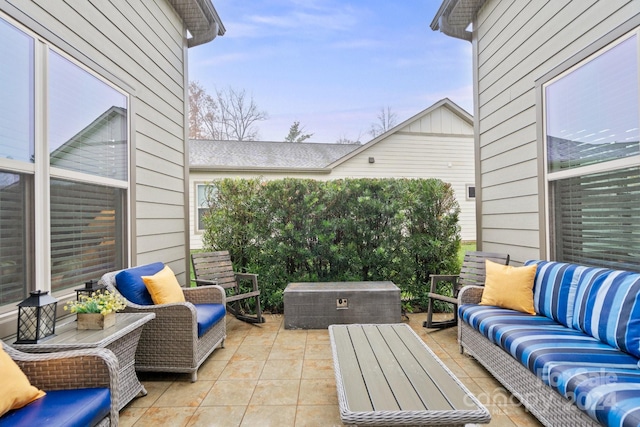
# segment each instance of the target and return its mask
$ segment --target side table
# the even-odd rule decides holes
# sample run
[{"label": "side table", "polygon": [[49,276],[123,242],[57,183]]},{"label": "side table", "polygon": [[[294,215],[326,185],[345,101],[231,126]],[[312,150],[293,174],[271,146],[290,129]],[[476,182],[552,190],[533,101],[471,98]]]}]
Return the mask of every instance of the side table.
[{"label": "side table", "polygon": [[107,348],[114,352],[119,362],[118,410],[120,410],[134,398],[139,395],[147,395],[146,390],[139,381],[135,371],[135,356],[138,343],[144,325],[155,318],[155,313],[144,314],[132,313],[116,313],[116,325],[102,330],[77,330],[77,322],[71,322],[56,328],[56,335],[38,344],[10,344],[15,348],[26,353],[37,353],[54,352],[90,348]]}]

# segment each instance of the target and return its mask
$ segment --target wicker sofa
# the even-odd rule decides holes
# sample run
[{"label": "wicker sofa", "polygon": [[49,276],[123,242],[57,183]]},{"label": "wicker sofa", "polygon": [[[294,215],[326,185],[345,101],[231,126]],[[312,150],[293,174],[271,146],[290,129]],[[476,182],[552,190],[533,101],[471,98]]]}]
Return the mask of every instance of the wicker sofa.
[{"label": "wicker sofa", "polygon": [[527,261],[526,265],[537,264],[533,293],[536,315],[480,304],[483,288],[472,286],[463,288],[459,295],[459,340],[461,348],[476,359],[538,418],[546,426],[588,425],[633,426],[640,425],[640,370],[638,364],[640,353],[640,274],[564,263],[543,261]]},{"label": "wicker sofa", "polygon": [[107,349],[88,349],[51,353],[30,354],[16,350],[0,341],[1,346],[27,377],[32,385],[46,392],[45,396],[19,409],[13,410],[0,417],[0,426],[34,426],[40,424],[48,426],[58,425],[71,426],[79,425],[98,426],[117,426],[119,421],[117,385],[118,377],[118,361],[114,353]]},{"label": "wicker sofa", "polygon": [[[186,302],[154,305],[147,292],[147,301],[134,302],[127,298],[127,306],[124,311],[136,313],[156,313],[155,319],[146,324],[142,332],[136,353],[135,370],[140,371],[190,373],[192,382],[196,382],[198,368],[217,347],[223,347],[226,338],[225,301],[224,289],[216,285],[193,288],[182,288]],[[122,295],[118,287],[117,278],[120,272],[126,272],[130,277],[154,274],[164,267],[164,263],[154,263],[123,270],[110,272],[103,275],[100,281],[110,290]]]}]

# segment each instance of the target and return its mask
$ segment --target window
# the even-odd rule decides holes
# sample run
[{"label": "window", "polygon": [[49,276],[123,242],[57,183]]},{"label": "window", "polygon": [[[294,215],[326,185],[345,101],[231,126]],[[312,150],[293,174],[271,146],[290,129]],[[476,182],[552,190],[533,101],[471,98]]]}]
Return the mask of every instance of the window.
[{"label": "window", "polygon": [[467,184],[466,187],[466,199],[468,200],[472,200],[476,198],[475,191],[475,185]]},{"label": "window", "polygon": [[15,308],[15,303],[25,298],[29,290],[38,289],[55,291],[70,290],[90,279],[99,279],[102,274],[124,266],[126,255],[126,198],[128,190],[128,96],[104,81],[25,29],[20,28],[0,15],[0,54],[3,58],[3,65],[0,69],[0,229],[0,304]]},{"label": "window", "polygon": [[196,231],[204,231],[206,227],[204,223],[204,217],[209,210],[211,193],[212,188],[208,185],[203,183],[202,184],[198,183],[200,184],[196,184],[196,198],[197,220]]},{"label": "window", "polygon": [[543,85],[546,157],[549,207],[550,247],[554,260],[635,270],[640,249],[640,111],[638,35],[636,31],[600,51]]}]

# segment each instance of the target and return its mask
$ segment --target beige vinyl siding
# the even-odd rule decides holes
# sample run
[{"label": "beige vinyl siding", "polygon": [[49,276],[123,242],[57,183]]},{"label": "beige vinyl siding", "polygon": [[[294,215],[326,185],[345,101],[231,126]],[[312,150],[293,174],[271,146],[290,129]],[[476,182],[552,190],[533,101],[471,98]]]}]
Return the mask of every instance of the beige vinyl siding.
[{"label": "beige vinyl siding", "polygon": [[538,175],[543,173],[539,157],[535,81],[547,72],[640,12],[640,1],[555,1],[547,2],[493,1],[489,0],[480,10],[474,23],[475,33],[474,53],[477,69],[476,95],[480,165],[478,184],[481,188],[481,249],[509,253],[515,264],[546,256],[545,243],[540,237],[540,224],[544,223],[545,207],[539,204],[545,188],[539,188]]},{"label": "beige vinyl siding", "polygon": [[[261,176],[267,179],[277,179],[291,177],[324,180],[347,178],[438,178],[452,185],[461,209],[460,220],[462,240],[469,241],[476,241],[476,220],[475,199],[466,200],[466,185],[475,185],[475,169],[473,145],[473,128],[472,124],[447,107],[439,106],[416,117],[387,136],[364,145],[334,164],[330,173],[316,173],[287,171],[267,172],[238,171],[228,172],[191,170],[189,192],[191,249],[202,248],[201,233],[196,232],[195,190],[196,184],[210,181],[215,178],[230,177],[247,178]],[[375,163],[369,163],[369,157],[375,158]]]},{"label": "beige vinyl siding", "polygon": [[133,265],[156,261],[165,261],[176,272],[181,283],[185,282],[186,251],[184,211],[185,151],[184,57],[185,31],[181,20],[168,2],[161,0],[93,0],[87,1],[40,0],[36,1],[1,1],[0,6],[12,16],[95,72],[130,94],[132,180],[131,184],[130,223],[133,234],[131,238],[131,261]]}]

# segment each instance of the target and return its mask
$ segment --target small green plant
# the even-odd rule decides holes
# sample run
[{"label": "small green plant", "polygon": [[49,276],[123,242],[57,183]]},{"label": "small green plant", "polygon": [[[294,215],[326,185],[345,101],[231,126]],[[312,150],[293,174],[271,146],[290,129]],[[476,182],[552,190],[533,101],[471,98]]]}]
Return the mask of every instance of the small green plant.
[{"label": "small green plant", "polygon": [[70,301],[65,304],[64,310],[73,313],[99,313],[104,315],[124,309],[127,306],[125,300],[121,297],[110,291],[96,291],[91,294],[91,296],[83,295],[80,296],[78,301]]}]

